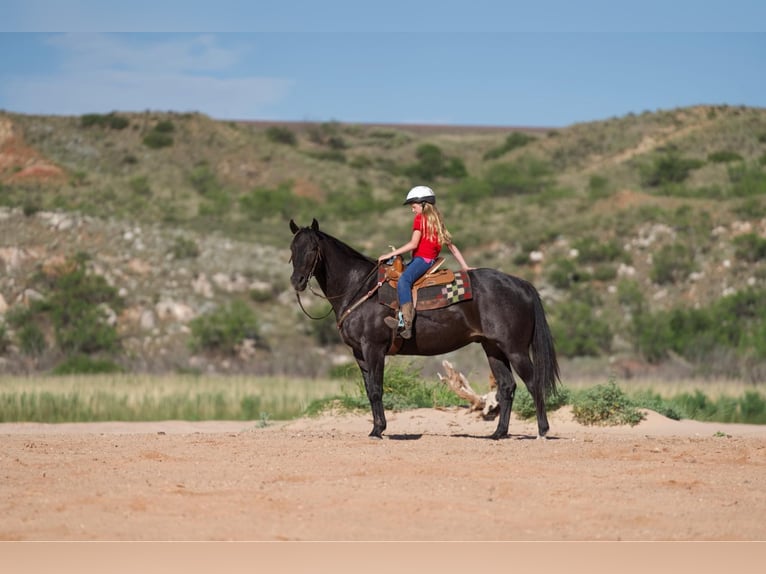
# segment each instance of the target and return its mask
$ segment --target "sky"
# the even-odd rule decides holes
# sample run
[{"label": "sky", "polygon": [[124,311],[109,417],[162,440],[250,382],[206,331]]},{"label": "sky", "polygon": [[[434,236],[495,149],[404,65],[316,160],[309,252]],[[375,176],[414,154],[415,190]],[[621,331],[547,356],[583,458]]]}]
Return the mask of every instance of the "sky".
[{"label": "sky", "polygon": [[761,0],[648,0],[628,2],[617,0],[466,0],[366,2],[362,0],[233,0],[203,1],[0,0],[0,110],[35,115],[67,115],[149,110],[203,113],[220,120],[308,121],[320,122],[562,127],[578,123],[701,104],[766,107],[766,3]]}]

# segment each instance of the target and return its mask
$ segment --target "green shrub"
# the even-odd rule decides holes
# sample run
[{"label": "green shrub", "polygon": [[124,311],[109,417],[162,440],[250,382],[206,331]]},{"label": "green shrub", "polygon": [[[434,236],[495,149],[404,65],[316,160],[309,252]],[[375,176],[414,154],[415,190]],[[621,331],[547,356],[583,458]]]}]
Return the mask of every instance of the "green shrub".
[{"label": "green shrub", "polygon": [[529,157],[525,157],[513,162],[495,164],[488,170],[485,179],[495,197],[504,197],[523,194],[535,194],[554,184],[553,171],[549,164],[545,161]]},{"label": "green shrub", "polygon": [[467,171],[461,159],[459,158],[445,156],[440,148],[433,144],[423,144],[416,149],[415,155],[418,161],[408,166],[403,169],[404,173],[415,180],[426,181],[433,181],[442,176],[454,179],[460,179],[467,176]]},{"label": "green shrub", "polygon": [[735,237],[733,241],[735,248],[735,253],[738,258],[749,263],[754,263],[766,258],[766,239],[762,238],[758,235],[754,233],[749,233]]},{"label": "green shrub", "polygon": [[484,154],[484,160],[496,159],[515,149],[522,147],[537,139],[535,137],[522,132],[513,132],[508,135],[503,145],[490,150]]},{"label": "green shrub", "polygon": [[598,175],[592,175],[589,180],[588,189],[588,195],[591,200],[595,200],[602,199],[609,196],[610,190],[609,185],[609,181],[606,177]]},{"label": "green shrub", "polygon": [[650,274],[651,280],[660,285],[679,282],[689,276],[696,268],[693,255],[690,249],[685,245],[678,243],[662,246],[653,256],[652,268]]},{"label": "green shrub", "polygon": [[169,134],[156,131],[150,131],[143,139],[143,144],[152,149],[158,149],[172,146],[174,142],[173,137]]},{"label": "green shrub", "polygon": [[[523,382],[517,385],[517,390],[514,399],[513,410],[520,419],[531,419],[536,417],[536,408],[531,395]],[[545,402],[547,412],[551,412],[571,403],[572,395],[567,387],[560,386],[556,393],[547,397]]]},{"label": "green shrub", "polygon": [[673,420],[679,420],[683,418],[681,413],[677,407],[670,401],[663,398],[657,393],[650,390],[644,390],[636,393],[632,398],[633,404],[638,408],[642,408],[652,410],[664,416]]},{"label": "green shrub", "polygon": [[74,261],[73,270],[49,279],[51,292],[39,308],[47,312],[52,321],[58,346],[66,354],[84,354],[116,350],[118,343],[117,333],[114,327],[106,323],[105,305],[117,312],[123,307],[124,303],[114,287],[109,285],[104,277],[88,273],[83,258]]},{"label": "green shrub", "polygon": [[744,161],[741,155],[735,152],[727,150],[715,152],[708,155],[708,161],[716,163],[726,163],[734,161]]},{"label": "green shrub", "polygon": [[649,362],[656,362],[668,356],[669,350],[691,361],[707,361],[712,354],[728,350],[740,355],[762,359],[766,358],[766,290],[747,290],[717,300],[707,307],[696,309],[686,309],[678,308],[651,314],[645,313],[635,315],[633,332],[637,348]]},{"label": "green shrub", "polygon": [[10,348],[11,342],[7,327],[4,321],[0,321],[0,355],[5,354],[8,350]]},{"label": "green shrub", "polygon": [[147,176],[140,176],[132,178],[129,182],[129,185],[132,191],[137,195],[144,197],[149,197],[152,193],[148,178]]},{"label": "green shrub", "polygon": [[297,138],[292,130],[283,126],[271,126],[266,131],[266,136],[269,141],[280,144],[292,146],[297,146]]},{"label": "green shrub", "polygon": [[220,189],[216,175],[207,162],[201,162],[194,167],[188,176],[190,182],[193,188],[201,195],[206,196],[211,194]]},{"label": "green shrub", "polygon": [[90,357],[86,355],[76,355],[66,359],[52,370],[52,374],[57,375],[90,374],[99,374],[120,373],[124,371],[121,367],[112,361],[107,359],[98,359]]},{"label": "green shrub", "polygon": [[735,197],[749,197],[766,194],[766,174],[760,165],[736,164],[728,167],[728,172],[729,178],[732,184],[731,195]]},{"label": "green shrub", "polygon": [[87,128],[95,126],[102,127],[106,127],[117,130],[121,130],[127,127],[130,123],[128,119],[117,115],[114,112],[109,114],[86,114],[81,117],[81,126]]},{"label": "green shrub", "polygon": [[447,193],[451,201],[461,204],[475,204],[483,200],[492,194],[492,189],[486,181],[472,177],[468,177],[454,184],[447,189]]},{"label": "green shrub", "polygon": [[222,219],[231,210],[232,202],[232,198],[229,192],[222,188],[215,188],[208,191],[202,202],[198,206],[198,212],[201,217],[210,217],[216,219]]},{"label": "green shrub", "polygon": [[584,263],[598,263],[615,261],[625,254],[623,248],[618,239],[603,240],[589,235],[576,240],[571,246],[578,251],[578,260]]},{"label": "green shrub", "polygon": [[560,258],[553,261],[548,268],[546,277],[553,287],[560,289],[568,289],[579,283],[588,281],[590,277],[588,273],[579,269],[572,260]]},{"label": "green shrub", "polygon": [[196,242],[193,240],[182,237],[175,238],[174,243],[169,252],[173,255],[174,259],[180,260],[181,259],[191,259],[199,257],[200,253],[200,250]]},{"label": "green shrub", "polygon": [[44,333],[37,324],[31,322],[21,326],[17,332],[17,336],[21,352],[25,355],[30,356],[39,356],[46,350],[47,344]]},{"label": "green shrub", "polygon": [[634,426],[644,419],[645,415],[637,409],[627,396],[614,382],[613,380],[604,385],[597,385],[578,394],[575,398],[573,405],[573,415],[575,420],[584,425],[612,426],[628,424]]},{"label": "green shrub", "polygon": [[238,300],[234,300],[230,304],[222,306],[213,311],[194,319],[190,323],[191,334],[190,347],[195,352],[202,350],[231,355],[236,354],[238,346],[246,339],[259,339],[259,326],[254,312],[245,302]]},{"label": "green shrub", "polygon": [[677,183],[681,183],[686,180],[692,170],[700,168],[705,163],[700,160],[685,158],[681,157],[677,151],[672,150],[662,156],[658,157],[650,164],[641,168],[642,184],[647,187],[660,187],[667,184]]},{"label": "green shrub", "polygon": [[172,121],[168,120],[164,120],[157,123],[154,128],[153,128],[155,132],[166,134],[172,133],[175,131],[175,127]]},{"label": "green shrub", "polygon": [[594,313],[593,306],[583,301],[570,301],[558,304],[553,310],[551,320],[551,327],[557,346],[557,352],[563,357],[596,356],[609,352],[613,335],[609,324]]}]

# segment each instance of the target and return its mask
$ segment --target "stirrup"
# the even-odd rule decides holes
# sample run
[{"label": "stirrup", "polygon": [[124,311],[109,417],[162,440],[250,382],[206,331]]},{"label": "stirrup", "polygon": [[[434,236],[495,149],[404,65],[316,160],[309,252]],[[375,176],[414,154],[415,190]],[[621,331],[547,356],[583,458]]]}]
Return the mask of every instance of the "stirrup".
[{"label": "stirrup", "polygon": [[393,330],[401,330],[404,326],[404,320],[401,311],[399,311],[396,317],[387,317],[384,319],[384,323]]}]

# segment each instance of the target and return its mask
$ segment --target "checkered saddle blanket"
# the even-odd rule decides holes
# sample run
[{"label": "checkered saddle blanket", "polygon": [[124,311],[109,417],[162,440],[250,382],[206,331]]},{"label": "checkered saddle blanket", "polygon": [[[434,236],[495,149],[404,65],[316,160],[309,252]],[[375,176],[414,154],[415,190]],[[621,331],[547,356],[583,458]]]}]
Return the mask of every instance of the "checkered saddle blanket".
[{"label": "checkered saddle blanket", "polygon": [[[436,309],[445,307],[461,301],[472,299],[472,292],[469,274],[464,271],[453,271],[446,269],[428,273],[416,281],[413,287],[413,297],[416,302],[416,311]],[[378,299],[380,303],[394,309],[398,309],[398,298],[396,289],[397,281],[387,272],[385,266],[380,266],[378,281],[385,281],[378,291]]]}]

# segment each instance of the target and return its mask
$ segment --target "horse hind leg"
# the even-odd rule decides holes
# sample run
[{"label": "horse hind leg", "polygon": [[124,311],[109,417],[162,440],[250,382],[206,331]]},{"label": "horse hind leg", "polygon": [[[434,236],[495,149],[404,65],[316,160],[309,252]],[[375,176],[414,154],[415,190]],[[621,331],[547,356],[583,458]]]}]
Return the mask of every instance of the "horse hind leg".
[{"label": "horse hind leg", "polygon": [[514,369],[522,379],[530,394],[533,400],[535,405],[538,428],[538,438],[545,438],[549,429],[545,401],[545,394],[544,389],[537,387],[534,383],[534,371],[532,362],[527,354],[521,353],[511,354],[510,359]]},{"label": "horse hind leg", "polygon": [[497,383],[497,390],[496,394],[499,404],[499,415],[497,428],[490,438],[497,440],[508,436],[510,417],[516,388],[516,384],[509,364],[505,357],[494,351],[485,347],[485,351],[489,362],[490,369]]}]

